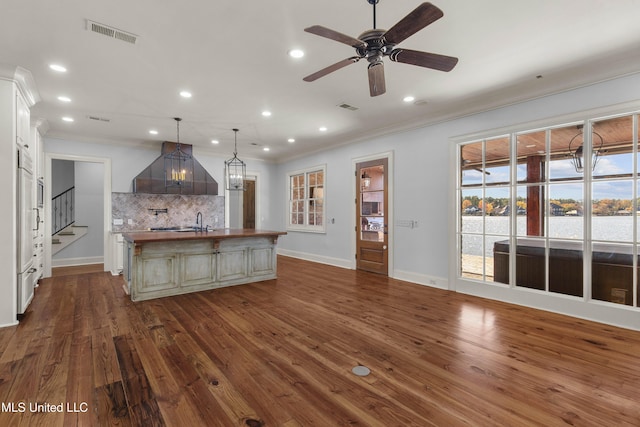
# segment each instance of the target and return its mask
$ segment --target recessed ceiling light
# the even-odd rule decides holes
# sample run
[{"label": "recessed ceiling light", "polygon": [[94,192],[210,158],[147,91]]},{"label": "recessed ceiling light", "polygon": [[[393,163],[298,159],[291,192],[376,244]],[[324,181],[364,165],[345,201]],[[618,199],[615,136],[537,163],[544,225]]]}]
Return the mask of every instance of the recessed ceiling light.
[{"label": "recessed ceiling light", "polygon": [[262,114],[262,116],[267,117],[271,116],[273,114],[269,111],[263,111]]},{"label": "recessed ceiling light", "polygon": [[149,134],[156,135],[158,134],[158,131],[156,130],[149,130]]},{"label": "recessed ceiling light", "polygon": [[290,143],[294,143],[295,141],[295,139],[293,138],[289,138],[288,141]]},{"label": "recessed ceiling light", "polygon": [[58,96],[57,99],[62,102],[71,102],[71,99],[69,97],[65,96]]},{"label": "recessed ceiling light", "polygon": [[212,140],[211,141],[212,144],[217,144],[215,145],[219,144],[219,140],[214,139]]},{"label": "recessed ceiling light", "polygon": [[51,69],[58,72],[65,72],[67,71],[66,67],[63,66],[58,64],[50,64],[49,67]]},{"label": "recessed ceiling light", "polygon": [[62,120],[66,122],[74,122],[74,119],[71,117],[62,117]]},{"label": "recessed ceiling light", "polygon": [[327,127],[322,126],[322,127],[319,128],[319,131],[324,132],[326,132],[328,130]]},{"label": "recessed ceiling light", "polygon": [[192,96],[192,94],[190,92],[186,91],[181,91],[180,93],[180,97],[181,96],[185,98],[191,98]]},{"label": "recessed ceiling light", "polygon": [[268,147],[265,147],[264,146],[263,151],[267,152],[270,151],[270,148]]},{"label": "recessed ceiling light", "polygon": [[415,100],[415,97],[411,96],[407,96],[403,98],[403,101],[407,103],[412,102]]},{"label": "recessed ceiling light", "polygon": [[304,55],[304,51],[303,51],[300,49],[293,49],[288,52],[288,54],[293,58],[302,58]]}]

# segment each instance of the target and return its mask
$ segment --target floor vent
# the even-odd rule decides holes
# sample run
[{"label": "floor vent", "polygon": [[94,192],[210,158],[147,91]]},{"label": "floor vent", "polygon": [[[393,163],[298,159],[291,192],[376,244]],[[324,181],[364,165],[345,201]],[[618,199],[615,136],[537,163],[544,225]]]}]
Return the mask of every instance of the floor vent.
[{"label": "floor vent", "polygon": [[358,376],[368,376],[371,372],[369,368],[365,366],[361,365],[356,366],[352,368],[352,373]]},{"label": "floor vent", "polygon": [[358,107],[353,106],[345,103],[341,103],[343,104],[339,104],[337,105],[341,108],[347,109],[353,111],[358,110]]},{"label": "floor vent", "polygon": [[91,20],[87,20],[87,30],[106,36],[120,40],[132,44],[136,44],[137,36],[131,33],[126,32]]}]

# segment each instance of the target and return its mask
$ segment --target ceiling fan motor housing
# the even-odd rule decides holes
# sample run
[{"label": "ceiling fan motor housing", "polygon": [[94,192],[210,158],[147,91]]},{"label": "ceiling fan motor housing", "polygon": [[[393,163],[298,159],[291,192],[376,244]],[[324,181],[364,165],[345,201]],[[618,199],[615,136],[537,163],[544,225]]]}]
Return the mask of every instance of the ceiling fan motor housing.
[{"label": "ceiling fan motor housing", "polygon": [[360,57],[365,58],[371,63],[376,63],[381,61],[383,55],[387,55],[393,50],[393,45],[387,43],[383,36],[386,32],[386,30],[380,29],[372,29],[364,32],[358,37],[358,39],[365,42],[366,46],[356,48],[357,53]]}]

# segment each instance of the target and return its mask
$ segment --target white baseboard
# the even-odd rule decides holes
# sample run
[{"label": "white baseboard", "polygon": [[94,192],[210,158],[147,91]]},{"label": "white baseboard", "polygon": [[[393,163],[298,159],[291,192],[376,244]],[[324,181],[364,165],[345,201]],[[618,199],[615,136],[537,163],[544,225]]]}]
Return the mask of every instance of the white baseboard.
[{"label": "white baseboard", "polygon": [[334,266],[349,269],[353,269],[350,261],[338,258],[329,257],[313,254],[295,251],[287,250],[288,249],[277,248],[277,253],[280,255],[296,258],[300,259]]},{"label": "white baseboard", "polygon": [[4,324],[0,324],[0,328],[11,327],[11,326],[15,326],[19,324],[19,323],[16,319],[16,321],[10,323]]},{"label": "white baseboard", "polygon": [[63,259],[52,259],[52,267],[66,267],[75,266],[104,263],[104,256],[98,256],[96,257],[69,258]]},{"label": "white baseboard", "polygon": [[447,290],[449,289],[448,278],[436,277],[412,272],[395,270],[393,278],[426,286]]}]

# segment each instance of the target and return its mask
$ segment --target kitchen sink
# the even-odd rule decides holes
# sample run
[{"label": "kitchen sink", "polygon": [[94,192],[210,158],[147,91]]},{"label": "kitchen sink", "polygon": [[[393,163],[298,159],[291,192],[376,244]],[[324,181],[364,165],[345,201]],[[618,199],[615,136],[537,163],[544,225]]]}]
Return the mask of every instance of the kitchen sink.
[{"label": "kitchen sink", "polygon": [[176,226],[174,227],[155,227],[149,228],[149,231],[164,231],[181,232],[185,232],[198,231],[199,229],[192,227],[181,226],[181,227]]}]

